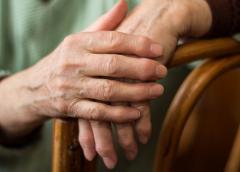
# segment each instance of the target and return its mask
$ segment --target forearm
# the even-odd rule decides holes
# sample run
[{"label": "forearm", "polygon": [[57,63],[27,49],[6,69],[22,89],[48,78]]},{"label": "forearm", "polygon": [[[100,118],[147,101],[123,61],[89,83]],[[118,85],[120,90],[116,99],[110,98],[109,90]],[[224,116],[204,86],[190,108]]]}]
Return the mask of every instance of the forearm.
[{"label": "forearm", "polygon": [[190,24],[188,32],[184,33],[185,34],[184,36],[196,37],[200,37],[205,35],[208,33],[212,26],[212,13],[210,8],[206,0],[185,0],[186,5],[189,12],[188,16],[186,17],[187,21],[188,19]]},{"label": "forearm", "polygon": [[[188,35],[196,37],[208,35],[213,36],[225,36],[240,32],[240,0],[231,0],[233,1],[225,0],[174,0],[171,2],[176,2],[175,4],[179,6],[184,6],[188,8],[182,10],[189,11],[189,15],[184,18],[192,20],[190,21],[192,29],[186,32]],[[163,1],[170,1],[168,0],[144,0],[147,1],[153,1],[158,2]],[[175,9],[175,14],[179,10],[178,6],[176,11]]]},{"label": "forearm", "polygon": [[[173,34],[177,34],[176,36],[180,37],[183,36],[188,36],[199,37],[204,35],[209,32],[210,29],[212,25],[212,15],[211,10],[206,0],[171,0],[173,1],[167,0],[143,0],[142,2],[143,6],[149,5],[147,6],[156,13],[160,13],[158,15],[161,20],[161,24],[160,22],[157,27],[168,27],[168,29],[172,31]],[[164,21],[164,25],[162,24]]]}]

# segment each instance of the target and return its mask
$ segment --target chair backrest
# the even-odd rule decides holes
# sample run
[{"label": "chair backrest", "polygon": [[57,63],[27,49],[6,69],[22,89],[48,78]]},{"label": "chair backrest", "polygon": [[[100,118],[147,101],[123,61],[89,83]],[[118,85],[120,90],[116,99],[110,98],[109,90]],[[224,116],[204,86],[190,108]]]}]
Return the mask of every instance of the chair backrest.
[{"label": "chair backrest", "polygon": [[[202,67],[192,75],[204,73],[202,79],[197,82],[192,82],[186,86],[181,87],[188,87],[194,90],[200,82],[202,88],[197,90],[195,97],[192,97],[190,101],[186,102],[185,110],[186,114],[181,115],[181,117],[172,117],[173,109],[177,110],[176,103],[181,96],[177,96],[173,102],[172,107],[168,113],[165,121],[160,141],[156,158],[155,171],[159,171],[159,169],[167,171],[169,170],[175,155],[178,142],[179,142],[181,132],[183,128],[188,115],[194,104],[194,100],[198,98],[206,85],[203,85],[210,81],[219,74],[219,68],[222,67],[227,70],[236,66],[239,62],[239,56],[234,56],[227,59],[211,60],[204,65],[208,67]],[[56,119],[54,122],[53,147],[52,166],[52,171],[55,172],[96,172],[95,161],[90,163],[85,160],[81,151],[81,149],[78,143],[78,129],[76,120],[66,119]],[[169,68],[185,64],[199,59],[220,57],[240,53],[240,45],[234,40],[230,38],[220,38],[222,39],[202,40],[190,43],[187,44],[178,48],[172,60],[168,65]],[[172,124],[170,125],[173,121],[178,123],[178,129],[173,130]],[[216,66],[212,70],[212,72],[207,74],[203,71],[212,67],[212,65]],[[177,93],[182,95],[184,93]]]},{"label": "chair backrest", "polygon": [[230,157],[227,163],[225,170],[225,172],[239,172],[240,170],[240,124],[238,130],[238,131],[235,139],[233,147],[231,151]]},{"label": "chair backrest", "polygon": [[173,166],[174,160],[175,160],[183,130],[189,119],[192,111],[194,107],[197,103],[201,96],[209,85],[217,78],[223,74],[229,71],[240,67],[240,55],[236,55],[228,57],[219,59],[212,59],[207,61],[203,64],[194,70],[187,78],[181,86],[176,95],[169,109],[164,122],[159,139],[155,162],[155,172],[170,172]]}]

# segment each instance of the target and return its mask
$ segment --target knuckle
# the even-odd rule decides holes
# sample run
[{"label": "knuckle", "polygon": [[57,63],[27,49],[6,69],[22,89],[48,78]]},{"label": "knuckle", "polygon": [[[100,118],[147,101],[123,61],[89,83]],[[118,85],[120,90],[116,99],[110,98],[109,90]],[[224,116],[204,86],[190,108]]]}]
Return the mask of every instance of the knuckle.
[{"label": "knuckle", "polygon": [[143,126],[138,126],[136,129],[139,134],[145,137],[149,137],[151,134],[151,125],[147,124]]},{"label": "knuckle", "polygon": [[93,139],[89,134],[87,135],[81,136],[83,135],[79,136],[79,142],[82,147],[91,147],[91,145],[92,145],[94,140]]},{"label": "knuckle", "polygon": [[119,33],[115,31],[109,31],[107,37],[109,38],[107,38],[109,42],[109,48],[113,50],[117,48],[119,48],[119,47],[121,44],[120,39],[121,37]]},{"label": "knuckle", "polygon": [[141,79],[144,80],[148,80],[152,79],[155,74],[155,69],[154,71],[155,67],[154,62],[153,62],[150,60],[146,59],[142,59],[142,65],[141,69],[142,69],[141,75]]},{"label": "knuckle", "polygon": [[168,71],[167,67],[166,67],[162,65],[162,77],[166,77],[168,73]]},{"label": "knuckle", "polygon": [[62,100],[60,100],[55,102],[56,109],[59,109],[57,110],[61,113],[60,114],[64,115],[67,114],[67,108],[68,110],[66,102]]},{"label": "knuckle", "polygon": [[56,72],[61,73],[65,72],[69,67],[71,62],[71,58],[68,57],[72,55],[68,55],[72,52],[72,50],[76,44],[76,39],[74,35],[68,35],[70,36],[65,37],[59,48],[57,50],[57,55],[58,59],[57,60],[57,67]]},{"label": "knuckle", "polygon": [[98,93],[103,100],[108,101],[112,100],[113,96],[114,96],[113,91],[114,93],[113,88],[114,90],[114,85],[112,81],[107,80],[105,81],[101,84],[99,88]]},{"label": "knuckle", "polygon": [[89,118],[93,120],[99,120],[101,118],[102,119],[104,115],[103,115],[101,106],[96,105],[94,106],[90,106],[86,108],[86,114],[88,114]]},{"label": "knuckle", "polygon": [[125,139],[120,143],[122,147],[126,150],[133,150],[135,146],[135,144],[133,140],[131,139]]},{"label": "knuckle", "polygon": [[123,131],[119,131],[119,142],[121,146],[127,150],[129,150],[134,149],[135,145],[134,139],[130,132],[128,130],[124,130],[123,128]]},{"label": "knuckle", "polygon": [[82,84],[78,92],[78,95],[81,97],[86,98],[90,95],[91,95],[92,88],[91,90],[92,87],[93,89],[92,85],[95,86],[95,85],[89,83],[91,83],[89,78],[85,77],[81,77],[80,79],[79,77],[79,82],[82,83]]},{"label": "knuckle", "polygon": [[65,93],[68,88],[68,84],[66,79],[60,78],[56,79],[55,80],[55,88],[58,92],[62,94]]},{"label": "knuckle", "polygon": [[97,145],[96,150],[101,156],[105,157],[107,157],[111,156],[113,151],[107,146],[105,145],[103,146],[98,146]]},{"label": "knuckle", "polygon": [[115,55],[111,55],[110,57],[106,59],[105,66],[105,71],[109,76],[113,76],[117,74],[118,70],[118,62],[119,58]]},{"label": "knuckle", "polygon": [[87,114],[91,114],[92,117],[95,118],[93,117],[97,116],[99,109],[95,106],[88,106],[90,107],[86,108],[86,112]]},{"label": "knuckle", "polygon": [[149,43],[150,43],[149,39],[143,36],[140,36],[138,41],[138,45],[139,51],[143,51],[149,48]]},{"label": "knuckle", "polygon": [[74,46],[75,44],[76,46],[77,36],[75,34],[71,34],[71,35],[66,36],[63,41],[63,46],[68,49]]},{"label": "knuckle", "polygon": [[127,114],[125,110],[121,108],[122,109],[118,108],[120,109],[115,110],[113,116],[114,114],[114,118],[115,122],[123,123],[121,122],[123,122],[125,117],[126,117],[126,113]]},{"label": "knuckle", "polygon": [[78,117],[79,109],[77,108],[78,104],[77,100],[75,99],[73,100],[69,103],[69,104],[67,108],[67,114],[72,117],[75,118],[77,118]]},{"label": "knuckle", "polygon": [[69,60],[66,58],[61,58],[61,59],[56,71],[57,74],[63,74],[67,72],[69,68]]},{"label": "knuckle", "polygon": [[[84,71],[87,64],[84,59],[80,59],[77,61],[71,58],[65,57],[65,54],[63,57],[58,60],[57,66],[55,72],[56,74],[65,75],[70,73],[71,74],[78,75],[82,75],[82,74]],[[82,53],[81,55],[83,55]]]},{"label": "knuckle", "polygon": [[65,48],[67,47],[61,46],[64,48],[59,49],[57,56],[58,58],[56,62],[56,68],[55,73],[60,74],[64,74],[68,69],[70,65],[71,61],[71,59],[70,58],[66,58],[67,54],[69,54],[68,52],[70,51]]}]

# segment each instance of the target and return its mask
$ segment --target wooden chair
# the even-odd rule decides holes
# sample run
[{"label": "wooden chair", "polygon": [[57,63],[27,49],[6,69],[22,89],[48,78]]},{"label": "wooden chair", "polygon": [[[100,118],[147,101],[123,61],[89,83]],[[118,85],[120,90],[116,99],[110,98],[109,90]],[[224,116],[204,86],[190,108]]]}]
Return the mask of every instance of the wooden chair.
[{"label": "wooden chair", "polygon": [[[184,45],[178,48],[172,60],[167,66],[171,68],[201,59],[208,59],[202,65],[193,70],[193,71],[186,79],[177,93],[170,107],[163,125],[160,136],[155,160],[154,171],[157,172],[170,172],[175,161],[181,137],[185,126],[190,116],[191,112],[205,90],[215,79],[228,71],[233,70],[240,67],[240,44],[231,38],[219,38],[221,39],[201,40]],[[95,162],[87,162],[83,156],[78,141],[78,129],[76,121],[71,119],[56,119],[54,123],[52,172],[92,172],[96,171]],[[227,163],[226,172],[235,172],[239,171],[240,165],[239,159],[240,153],[240,128],[234,144],[231,155]],[[240,91],[238,93],[240,96]]]},{"label": "wooden chair", "polygon": [[[172,171],[172,167],[174,166],[174,161],[176,157],[179,146],[180,140],[183,133],[184,128],[189,120],[191,113],[194,107],[206,89],[212,82],[225,73],[229,71],[240,67],[240,55],[232,55],[224,58],[218,59],[215,58],[208,60],[200,66],[193,70],[191,74],[187,78],[181,86],[172,103],[169,109],[165,119],[159,140],[158,147],[156,155],[155,163],[155,167],[154,171],[159,172],[167,172]],[[238,165],[240,161],[235,154],[237,152],[233,151],[232,160],[230,160],[229,164],[233,163],[236,164],[238,159]],[[234,171],[232,170],[228,172],[236,172],[240,170],[239,168]],[[236,143],[235,149],[238,149],[237,144],[240,143]],[[240,90],[238,93],[240,97]],[[230,166],[235,166],[234,164]],[[238,142],[238,140],[235,141]]]},{"label": "wooden chair", "polygon": [[239,124],[239,128],[234,142],[233,147],[231,151],[230,157],[227,163],[225,170],[225,172],[239,172],[240,170],[240,126]]}]

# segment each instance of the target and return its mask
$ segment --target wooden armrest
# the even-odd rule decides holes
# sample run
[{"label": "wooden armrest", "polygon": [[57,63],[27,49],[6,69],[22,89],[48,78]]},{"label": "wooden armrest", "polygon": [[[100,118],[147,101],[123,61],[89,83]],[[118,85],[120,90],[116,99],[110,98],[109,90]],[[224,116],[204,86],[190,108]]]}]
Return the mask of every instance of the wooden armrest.
[{"label": "wooden armrest", "polygon": [[219,57],[228,56],[234,54],[240,53],[240,43],[235,40],[231,38],[219,38],[217,39],[203,40],[199,40],[189,43],[183,45],[177,48],[177,50],[174,56],[170,62],[168,66],[173,67],[189,63],[198,60],[202,59]]},{"label": "wooden armrest", "polygon": [[167,172],[171,171],[172,165],[177,152],[177,150],[184,127],[186,124],[193,108],[195,106],[202,94],[208,86],[213,81],[218,77],[224,73],[229,71],[240,67],[240,55],[236,55],[234,56],[228,57],[220,59],[213,59],[209,60],[197,68],[189,75],[180,88],[173,101],[168,111],[163,125],[158,144],[155,161],[155,172]]}]

